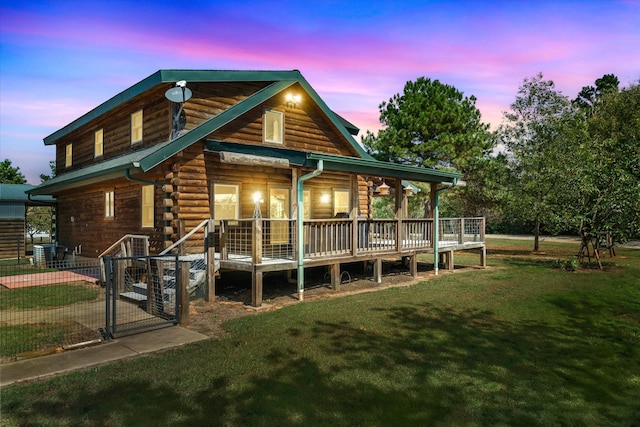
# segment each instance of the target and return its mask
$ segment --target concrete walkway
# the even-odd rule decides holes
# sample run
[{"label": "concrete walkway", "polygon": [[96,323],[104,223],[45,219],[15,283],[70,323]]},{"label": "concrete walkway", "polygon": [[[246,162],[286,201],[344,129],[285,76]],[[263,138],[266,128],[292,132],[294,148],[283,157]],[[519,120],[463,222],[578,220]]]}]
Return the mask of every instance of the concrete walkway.
[{"label": "concrete walkway", "polygon": [[93,346],[35,358],[0,365],[0,387],[24,381],[39,379],[105,364],[116,361],[135,357],[141,355],[161,351],[208,339],[208,336],[177,326],[170,326],[163,328],[123,337],[112,340]]}]

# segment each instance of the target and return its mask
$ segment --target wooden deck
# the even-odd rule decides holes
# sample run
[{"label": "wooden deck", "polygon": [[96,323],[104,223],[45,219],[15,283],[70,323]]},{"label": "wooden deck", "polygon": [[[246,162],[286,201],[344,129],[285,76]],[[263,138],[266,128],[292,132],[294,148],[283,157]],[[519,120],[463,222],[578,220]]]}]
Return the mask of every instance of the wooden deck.
[{"label": "wooden deck", "polygon": [[[432,254],[437,250],[433,241],[433,219],[378,220],[358,219],[332,219],[328,220],[305,220],[303,225],[304,267],[329,266],[333,286],[339,286],[340,264],[364,261],[374,261],[374,280],[381,281],[381,261],[392,257],[409,258],[410,275],[417,275],[417,256],[421,254]],[[253,306],[260,306],[262,301],[262,274],[266,272],[294,270],[299,267],[295,220],[250,219],[246,220],[223,220],[215,228],[216,256],[220,269],[252,272]],[[454,269],[454,251],[478,250],[480,254],[480,266],[486,266],[485,231],[484,218],[444,218],[439,221],[439,239],[437,248],[440,262],[444,261],[445,268]]]}]

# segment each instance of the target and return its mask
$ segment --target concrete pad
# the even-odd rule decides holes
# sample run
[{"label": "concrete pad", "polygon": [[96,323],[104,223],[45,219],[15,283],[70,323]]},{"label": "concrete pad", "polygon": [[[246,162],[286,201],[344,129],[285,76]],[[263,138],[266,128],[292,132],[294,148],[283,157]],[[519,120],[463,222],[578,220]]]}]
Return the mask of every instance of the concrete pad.
[{"label": "concrete pad", "polygon": [[169,349],[204,340],[210,337],[178,326],[173,326],[115,339],[93,346],[15,362],[7,364],[0,365],[0,387],[24,381],[39,379],[105,364],[141,355]]}]

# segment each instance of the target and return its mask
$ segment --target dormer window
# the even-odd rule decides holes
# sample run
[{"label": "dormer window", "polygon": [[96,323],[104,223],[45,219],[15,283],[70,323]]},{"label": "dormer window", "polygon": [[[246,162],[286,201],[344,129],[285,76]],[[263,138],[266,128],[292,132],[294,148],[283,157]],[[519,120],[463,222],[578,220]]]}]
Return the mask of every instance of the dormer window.
[{"label": "dormer window", "polygon": [[283,144],[283,113],[278,111],[271,110],[267,110],[264,115],[263,124],[263,134],[264,142],[268,143],[272,143]]},{"label": "dormer window", "polygon": [[143,110],[139,110],[131,115],[131,145],[141,142],[143,138]]}]

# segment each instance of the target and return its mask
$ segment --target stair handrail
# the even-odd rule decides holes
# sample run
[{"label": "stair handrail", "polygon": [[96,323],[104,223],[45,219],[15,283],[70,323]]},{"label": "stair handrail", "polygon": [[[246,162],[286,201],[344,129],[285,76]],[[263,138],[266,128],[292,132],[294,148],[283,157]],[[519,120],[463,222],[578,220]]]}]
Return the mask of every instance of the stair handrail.
[{"label": "stair handrail", "polygon": [[179,245],[185,241],[196,232],[200,229],[207,225],[209,223],[210,219],[206,219],[201,222],[201,223],[188,233],[177,241],[159,253],[159,255],[164,255],[168,253]]},{"label": "stair handrail", "polygon": [[137,238],[146,240],[148,245],[148,242],[149,236],[145,235],[139,235],[127,234],[122,237],[99,255],[98,254],[98,258],[102,258],[107,254],[120,245],[121,245],[121,243],[127,239]]}]

